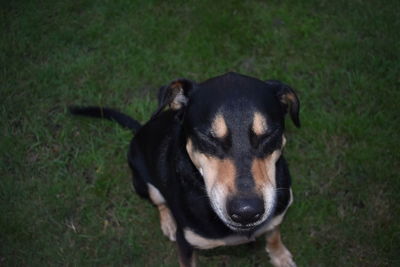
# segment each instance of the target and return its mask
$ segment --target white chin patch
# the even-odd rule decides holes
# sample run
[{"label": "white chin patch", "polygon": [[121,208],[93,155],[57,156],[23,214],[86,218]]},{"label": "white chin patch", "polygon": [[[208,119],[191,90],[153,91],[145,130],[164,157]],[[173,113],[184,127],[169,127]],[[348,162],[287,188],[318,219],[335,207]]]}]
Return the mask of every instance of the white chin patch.
[{"label": "white chin patch", "polygon": [[198,170],[201,175],[204,176],[203,173],[203,169],[200,167]]}]

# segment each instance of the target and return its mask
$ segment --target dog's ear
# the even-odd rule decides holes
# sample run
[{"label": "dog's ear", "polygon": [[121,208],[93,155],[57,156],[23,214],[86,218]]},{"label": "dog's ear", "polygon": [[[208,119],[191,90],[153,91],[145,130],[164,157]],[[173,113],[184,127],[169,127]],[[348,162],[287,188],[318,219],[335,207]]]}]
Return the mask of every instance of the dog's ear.
[{"label": "dog's ear", "polygon": [[267,80],[266,83],[271,86],[272,86],[286,113],[289,112],[291,118],[294,124],[299,128],[300,126],[299,112],[300,108],[300,104],[299,99],[297,95],[293,89],[289,86],[279,81],[275,80]]},{"label": "dog's ear", "polygon": [[160,88],[158,96],[159,106],[163,106],[165,107],[168,105],[171,109],[176,110],[180,109],[187,105],[189,95],[192,91],[194,87],[194,82],[186,79],[178,79],[173,81],[167,86]]},{"label": "dog's ear", "polygon": [[158,109],[153,116],[155,116],[159,113],[166,108],[169,108],[173,110],[180,110],[187,106],[189,99],[190,94],[192,93],[195,87],[195,82],[185,79],[178,79],[173,81],[168,85],[160,88],[158,94],[158,100],[159,104]]}]

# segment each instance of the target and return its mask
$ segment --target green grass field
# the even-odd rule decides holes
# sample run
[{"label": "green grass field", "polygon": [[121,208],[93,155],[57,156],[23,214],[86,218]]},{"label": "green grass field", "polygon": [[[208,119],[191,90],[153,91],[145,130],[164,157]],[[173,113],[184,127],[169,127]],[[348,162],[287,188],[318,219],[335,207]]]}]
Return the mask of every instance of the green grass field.
[{"label": "green grass field", "polygon": [[[178,266],[175,245],[162,236],[156,209],[133,193],[130,174],[125,158],[131,133],[110,122],[72,117],[67,114],[66,106],[71,104],[107,106],[117,108],[144,122],[156,106],[155,95],[158,87],[180,77],[201,81],[228,71],[234,71],[264,79],[280,79],[297,89],[302,104],[301,111],[302,129],[297,129],[288,121],[288,141],[285,152],[291,168],[295,200],[282,226],[283,239],[299,266],[400,266],[400,207],[400,146],[400,34],[400,2],[371,0],[337,1],[148,1],[118,0],[36,1],[18,0],[1,3],[0,84],[0,266]],[[268,257],[264,250],[265,241],[261,238],[254,244],[216,249],[199,253],[199,266],[268,266]]]}]

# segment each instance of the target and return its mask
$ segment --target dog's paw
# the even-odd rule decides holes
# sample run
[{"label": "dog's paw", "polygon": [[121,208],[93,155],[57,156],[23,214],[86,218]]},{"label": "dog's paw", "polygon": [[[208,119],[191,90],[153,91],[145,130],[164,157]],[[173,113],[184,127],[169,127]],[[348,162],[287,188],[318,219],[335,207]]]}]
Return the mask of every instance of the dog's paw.
[{"label": "dog's paw", "polygon": [[176,224],[174,219],[169,209],[167,208],[163,209],[160,209],[160,217],[161,229],[164,235],[168,237],[170,241],[176,241]]},{"label": "dog's paw", "polygon": [[283,248],[276,251],[269,251],[267,248],[267,252],[269,253],[271,264],[276,267],[295,267],[297,266],[293,260],[293,258],[289,250],[284,247]]}]

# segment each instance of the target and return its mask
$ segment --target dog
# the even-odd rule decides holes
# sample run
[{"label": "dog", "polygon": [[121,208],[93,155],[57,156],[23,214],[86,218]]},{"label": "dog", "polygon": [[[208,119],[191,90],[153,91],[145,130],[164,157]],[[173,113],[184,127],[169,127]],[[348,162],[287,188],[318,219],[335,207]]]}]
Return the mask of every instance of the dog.
[{"label": "dog", "polygon": [[256,237],[266,234],[266,248],[273,266],[296,266],[291,254],[282,242],[279,227],[288,208],[293,200],[290,175],[287,164],[282,154],[286,141],[284,133],[285,123],[285,116],[288,112],[294,124],[300,128],[299,112],[300,104],[298,97],[292,88],[276,79],[265,81],[232,72],[199,83],[185,79],[178,79],[159,89],[158,98],[158,107],[148,122],[142,125],[130,117],[112,109],[97,107],[69,107],[72,114],[110,119],[135,132],[128,153],[128,162],[133,174],[133,184],[136,192],[142,197],[150,200],[159,210],[162,232],[172,241],[176,241],[178,249],[180,266],[195,266],[194,249],[209,249],[220,246],[241,244],[254,241]]}]

